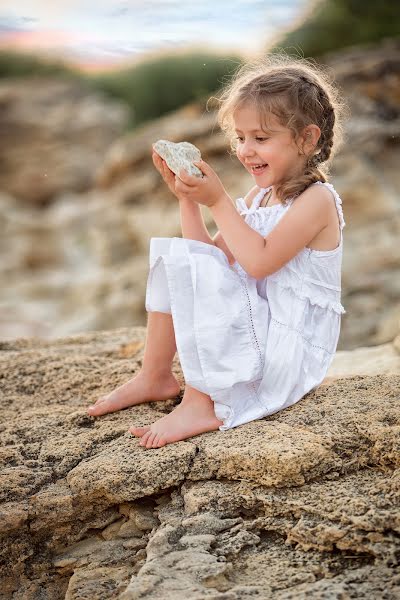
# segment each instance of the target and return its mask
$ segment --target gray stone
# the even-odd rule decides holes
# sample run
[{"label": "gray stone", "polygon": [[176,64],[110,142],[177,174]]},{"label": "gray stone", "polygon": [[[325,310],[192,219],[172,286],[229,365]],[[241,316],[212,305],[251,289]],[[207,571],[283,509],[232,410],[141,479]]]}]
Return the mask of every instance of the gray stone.
[{"label": "gray stone", "polygon": [[178,176],[181,169],[185,169],[188,174],[199,177],[203,177],[202,173],[192,162],[201,160],[201,154],[199,149],[194,145],[188,142],[173,143],[167,140],[158,140],[153,146],[154,150],[165,160],[169,168]]}]

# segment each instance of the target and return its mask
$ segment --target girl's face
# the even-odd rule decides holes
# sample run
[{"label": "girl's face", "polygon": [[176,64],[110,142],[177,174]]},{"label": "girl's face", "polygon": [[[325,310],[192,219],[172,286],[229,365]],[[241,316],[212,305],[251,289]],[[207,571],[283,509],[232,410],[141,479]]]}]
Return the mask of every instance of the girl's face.
[{"label": "girl's face", "polygon": [[[275,115],[269,115],[268,124],[271,130],[266,133],[261,127],[261,122],[257,111],[250,103],[236,110],[233,115],[237,136],[237,146],[236,151],[238,159],[253,176],[257,185],[262,188],[275,186],[303,172],[305,164],[305,157],[299,155],[299,149],[295,144],[291,130],[282,126]],[[254,165],[267,165],[258,169],[254,169]]]}]

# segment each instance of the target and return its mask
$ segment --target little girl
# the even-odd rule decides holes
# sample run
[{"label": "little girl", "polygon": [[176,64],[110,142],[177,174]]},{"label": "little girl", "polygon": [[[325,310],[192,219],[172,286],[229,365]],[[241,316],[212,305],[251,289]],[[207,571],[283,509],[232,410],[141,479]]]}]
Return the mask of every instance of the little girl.
[{"label": "little girl", "polygon": [[[327,164],[342,142],[342,119],[346,106],[338,100],[338,92],[323,71],[307,60],[276,55],[241,66],[221,95],[218,119],[221,129],[226,132],[238,159],[254,179],[256,185],[234,204],[213,169],[204,161],[194,162],[204,174],[202,178],[191,176],[183,170],[176,177],[154,151],[153,161],[169,188],[179,199],[183,238],[152,238],[150,245],[150,268],[146,293],[148,324],[143,366],[139,374],[88,409],[89,414],[97,416],[143,402],[170,398],[179,394],[180,386],[170,369],[177,349],[186,385],[182,402],[172,411],[147,427],[130,427],[129,432],[141,438],[140,445],[147,448],[156,448],[211,430],[226,430],[275,413],[296,403],[323,381],[336,351],[344,308],[341,303],[341,271],[344,223],[340,197],[327,179]],[[219,230],[211,239],[203,220],[199,204],[208,206]]]}]

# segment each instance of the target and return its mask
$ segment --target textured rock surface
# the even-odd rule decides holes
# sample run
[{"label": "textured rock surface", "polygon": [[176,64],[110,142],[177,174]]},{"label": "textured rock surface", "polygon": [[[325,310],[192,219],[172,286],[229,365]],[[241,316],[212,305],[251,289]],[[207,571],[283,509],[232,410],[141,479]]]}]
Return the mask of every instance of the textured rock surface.
[{"label": "textured rock surface", "polygon": [[201,170],[194,165],[192,161],[197,161],[201,160],[201,154],[199,148],[188,142],[182,142],[176,143],[165,140],[159,140],[153,145],[155,150],[166,162],[169,168],[177,175],[179,175],[181,169],[185,169],[188,174],[199,177],[203,177]]},{"label": "textured rock surface", "polygon": [[[400,514],[400,450],[399,374],[357,375],[363,368],[360,358],[353,373],[340,378],[340,352],[332,365],[337,371],[319,388],[285,411],[225,432],[211,432],[155,450],[144,450],[127,430],[131,424],[146,425],[172,409],[179,401],[179,397],[163,402],[151,402],[97,418],[87,416],[86,408],[96,397],[130,378],[141,367],[145,329],[137,328],[87,334],[50,341],[21,339],[0,344],[1,499],[0,512],[1,598],[16,600],[151,599],[168,600],[206,599],[235,600],[257,597],[273,600],[347,598],[396,600],[400,592]],[[172,369],[183,387],[182,373],[176,358]]]}]

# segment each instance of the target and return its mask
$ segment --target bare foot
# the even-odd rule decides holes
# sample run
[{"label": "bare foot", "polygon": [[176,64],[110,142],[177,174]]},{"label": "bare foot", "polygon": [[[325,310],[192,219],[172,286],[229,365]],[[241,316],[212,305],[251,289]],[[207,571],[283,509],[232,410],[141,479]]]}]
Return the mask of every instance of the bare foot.
[{"label": "bare foot", "polygon": [[178,395],[180,391],[180,384],[172,373],[158,378],[149,379],[149,377],[141,372],[124,384],[118,387],[109,394],[98,399],[94,405],[88,407],[87,411],[90,416],[98,416],[118,411],[125,408],[141,403],[172,398]]},{"label": "bare foot", "polygon": [[158,448],[167,444],[183,440],[207,431],[217,430],[224,423],[216,417],[214,410],[214,404],[210,397],[192,388],[188,391],[187,387],[181,403],[172,411],[155,422],[151,426],[141,427],[132,427],[128,430],[134,435],[141,438],[140,445],[148,448]]}]

